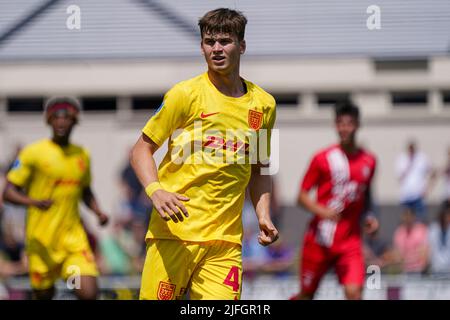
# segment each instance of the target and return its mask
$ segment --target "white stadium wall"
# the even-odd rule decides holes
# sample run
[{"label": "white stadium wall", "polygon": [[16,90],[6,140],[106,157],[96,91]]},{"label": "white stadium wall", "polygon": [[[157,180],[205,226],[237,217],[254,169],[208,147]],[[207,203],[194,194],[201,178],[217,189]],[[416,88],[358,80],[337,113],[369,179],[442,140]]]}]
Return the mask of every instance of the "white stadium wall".
[{"label": "white stadium wall", "polygon": [[[317,106],[315,93],[320,92],[349,92],[351,98],[362,107],[363,123],[360,134],[360,141],[377,155],[379,168],[376,179],[375,197],[380,204],[396,204],[398,196],[398,186],[394,174],[395,157],[403,150],[407,141],[413,137],[439,169],[445,165],[447,150],[450,145],[450,107],[441,96],[442,92],[450,89],[450,59],[445,57],[429,58],[427,70],[376,72],[372,59],[358,58],[298,59],[291,58],[278,60],[260,57],[252,59],[244,59],[242,75],[274,94],[293,93],[299,96],[298,106],[278,106],[276,127],[279,131],[279,172],[276,178],[282,203],[287,206],[294,205],[299,182],[309,160],[315,151],[337,140],[333,130],[331,109]],[[44,125],[42,115],[7,112],[7,98],[12,97],[47,96],[67,94],[77,96],[100,96],[105,95],[117,97],[117,112],[83,112],[80,126],[75,130],[73,141],[84,145],[91,151],[94,186],[103,206],[110,212],[116,211],[120,194],[118,186],[119,171],[126,161],[129,147],[137,140],[141,128],[153,111],[132,111],[130,107],[130,97],[143,94],[152,95],[162,94],[178,81],[191,77],[204,71],[204,63],[201,57],[196,59],[172,60],[121,60],[0,63],[0,162],[7,161],[16,143],[25,144],[42,137],[49,137],[49,129]],[[425,90],[429,98],[426,104],[413,107],[403,106],[399,108],[392,106],[389,94],[393,90]],[[431,195],[430,201],[436,203],[442,199],[443,187],[441,179]]]},{"label": "white stadium wall", "polygon": [[[414,137],[423,151],[428,155],[435,166],[442,169],[445,165],[447,148],[450,144],[450,126],[446,123],[435,122],[420,124],[414,123],[410,124],[406,123],[373,124],[369,122],[361,128],[359,139],[363,145],[376,154],[379,164],[376,179],[375,195],[381,204],[396,203],[398,195],[398,185],[395,176],[395,158],[404,148],[409,138]],[[137,139],[146,120],[122,123],[113,115],[84,115],[80,124],[74,131],[73,141],[82,144],[90,150],[92,157],[92,167],[95,189],[108,210],[114,210],[114,202],[118,197],[118,183],[119,171],[127,159],[129,149]],[[279,135],[279,147],[276,146],[277,141],[273,141],[273,151],[279,150],[279,171],[277,175],[277,182],[281,199],[285,205],[293,205],[301,176],[314,152],[336,141],[330,112],[330,121],[322,121],[318,124],[306,124],[290,125],[277,124]],[[25,144],[50,135],[50,130],[45,125],[42,116],[10,116],[7,123],[3,123],[0,134],[1,161],[6,161],[17,143]],[[430,197],[433,202],[440,201],[444,189],[440,179]],[[161,149],[157,154],[160,159],[165,149]]]}]

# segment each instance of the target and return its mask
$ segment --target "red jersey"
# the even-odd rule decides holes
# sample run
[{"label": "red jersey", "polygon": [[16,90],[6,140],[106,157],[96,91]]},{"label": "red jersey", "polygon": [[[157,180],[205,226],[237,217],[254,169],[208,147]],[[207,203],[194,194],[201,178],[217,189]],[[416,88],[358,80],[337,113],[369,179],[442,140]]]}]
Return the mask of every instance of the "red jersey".
[{"label": "red jersey", "polygon": [[376,167],[376,159],[372,154],[362,149],[353,154],[346,154],[339,145],[334,145],[317,153],[313,158],[301,184],[301,190],[310,191],[313,187],[317,187],[317,202],[329,208],[333,208],[339,212],[341,216],[338,222],[316,216],[310,221],[309,228],[305,237],[305,241],[313,241],[325,247],[337,248],[353,240],[361,241],[360,219],[364,209],[366,199],[365,194],[371,183]]}]

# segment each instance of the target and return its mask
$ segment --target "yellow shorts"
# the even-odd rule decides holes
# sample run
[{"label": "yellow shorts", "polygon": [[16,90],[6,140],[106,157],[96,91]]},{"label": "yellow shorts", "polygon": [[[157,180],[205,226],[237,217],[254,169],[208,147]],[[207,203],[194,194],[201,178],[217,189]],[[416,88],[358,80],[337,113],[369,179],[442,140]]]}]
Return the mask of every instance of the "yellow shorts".
[{"label": "yellow shorts", "polygon": [[241,254],[241,245],[224,241],[190,242],[175,240],[155,239],[148,242],[147,253],[142,275],[140,295],[140,300],[169,300],[185,298],[185,294],[189,291],[189,298],[193,300],[240,300],[241,290],[242,269]]},{"label": "yellow shorts", "polygon": [[66,280],[70,277],[83,276],[98,276],[98,272],[93,254],[90,248],[85,248],[84,250],[68,253],[70,252],[51,252],[47,250],[41,249],[37,252],[28,252],[29,266],[29,272],[31,287],[35,290],[44,290],[52,287],[59,278]]}]

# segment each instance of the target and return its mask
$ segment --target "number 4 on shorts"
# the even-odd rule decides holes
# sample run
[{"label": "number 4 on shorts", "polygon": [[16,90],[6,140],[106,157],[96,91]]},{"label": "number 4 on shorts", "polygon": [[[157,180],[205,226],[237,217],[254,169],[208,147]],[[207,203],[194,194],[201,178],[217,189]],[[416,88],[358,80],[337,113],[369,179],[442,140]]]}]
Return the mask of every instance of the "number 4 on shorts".
[{"label": "number 4 on shorts", "polygon": [[239,289],[239,268],[236,266],[232,266],[228,274],[223,283],[226,285],[231,286],[234,292],[237,292]]}]

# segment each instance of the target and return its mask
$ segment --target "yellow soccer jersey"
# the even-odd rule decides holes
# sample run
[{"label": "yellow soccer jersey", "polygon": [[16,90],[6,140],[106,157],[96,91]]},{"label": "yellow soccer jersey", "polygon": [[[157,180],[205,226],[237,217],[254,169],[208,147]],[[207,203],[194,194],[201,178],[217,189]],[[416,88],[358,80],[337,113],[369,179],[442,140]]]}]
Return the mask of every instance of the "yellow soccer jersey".
[{"label": "yellow soccer jersey", "polygon": [[[185,195],[191,199],[184,203],[189,214],[182,222],[164,221],[154,209],[146,238],[165,239],[179,239],[189,241],[199,241],[222,240],[241,244],[242,238],[241,214],[247,185],[251,175],[251,163],[255,163],[255,155],[259,154],[258,158],[261,163],[267,161],[270,154],[270,135],[275,119],[275,99],[255,84],[245,80],[247,94],[237,98],[227,96],[221,93],[210,81],[208,75],[204,74],[179,83],[167,92],[160,107],[141,131],[160,146],[169,138],[168,151],[159,167],[158,176],[162,186],[165,190]],[[261,136],[259,149],[255,149],[256,143],[255,136]]]},{"label": "yellow soccer jersey", "polygon": [[7,180],[16,185],[23,188],[30,198],[41,200],[52,199],[54,204],[47,210],[41,210],[35,207],[28,207],[26,230],[26,243],[28,252],[40,252],[44,249],[59,252],[74,252],[85,248],[86,236],[80,220],[78,204],[82,196],[82,189],[90,184],[90,159],[88,153],[81,147],[71,144],[66,147],[61,147],[48,139],[44,139],[27,146],[22,150],[7,176]]}]

